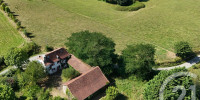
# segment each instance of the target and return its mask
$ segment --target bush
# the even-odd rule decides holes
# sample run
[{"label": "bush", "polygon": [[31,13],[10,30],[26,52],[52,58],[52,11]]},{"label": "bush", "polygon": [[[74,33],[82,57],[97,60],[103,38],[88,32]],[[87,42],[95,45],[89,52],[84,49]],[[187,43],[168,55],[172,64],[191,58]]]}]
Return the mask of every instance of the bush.
[{"label": "bush", "polygon": [[45,49],[47,52],[52,51],[55,49],[51,46],[47,46],[49,45],[45,46]]},{"label": "bush", "polygon": [[106,0],[107,3],[116,4],[117,4],[117,0]]},{"label": "bush", "polygon": [[119,94],[119,92],[116,87],[112,86],[108,87],[108,89],[106,91],[106,95],[105,100],[114,100]]},{"label": "bush", "polygon": [[118,6],[117,5],[116,10],[121,11],[136,11],[142,8],[145,8],[145,5],[141,2],[136,1],[135,3],[129,6]]},{"label": "bush", "polygon": [[[168,77],[173,74],[177,73],[178,72],[187,72],[187,69],[183,68],[177,68],[179,69],[175,69],[168,71],[162,71],[151,80],[147,83],[143,93],[144,97],[145,100],[159,100],[159,93],[161,86],[166,79]],[[185,76],[181,76],[183,77],[177,77],[176,79],[172,79],[166,86],[165,90],[164,91],[164,100],[177,100],[181,93],[182,92],[176,91],[178,92],[172,92],[174,88],[174,87],[179,86],[177,85],[183,86],[185,87],[187,91],[185,97],[184,96],[183,100],[186,100],[190,98],[191,96],[191,90],[188,88],[192,85],[194,85],[194,84],[191,77]]]},{"label": "bush", "polygon": [[117,4],[121,6],[128,6],[134,3],[136,1],[134,0],[117,0]]},{"label": "bush", "polygon": [[40,52],[41,50],[40,49],[41,47],[37,45],[37,44],[33,42],[28,42],[30,43],[27,43],[24,45],[22,49],[27,53],[29,57]]},{"label": "bush", "polygon": [[184,60],[188,60],[194,57],[195,55],[195,54],[192,50],[192,49],[189,44],[188,42],[180,41],[182,42],[177,42],[174,46],[175,52],[177,56],[182,58]]},{"label": "bush", "polygon": [[62,77],[66,79],[71,79],[76,77],[81,74],[73,68],[71,67],[67,68],[62,70]]},{"label": "bush", "polygon": [[1,8],[4,12],[5,10],[6,4],[4,3],[1,4]]},{"label": "bush", "polygon": [[0,0],[0,6],[3,2],[3,0]]},{"label": "bush", "polygon": [[17,23],[17,29],[19,30],[21,27],[21,22],[19,21],[17,21],[16,25]]},{"label": "bush", "polygon": [[10,9],[7,5],[5,8],[5,12],[8,13],[10,13]]}]

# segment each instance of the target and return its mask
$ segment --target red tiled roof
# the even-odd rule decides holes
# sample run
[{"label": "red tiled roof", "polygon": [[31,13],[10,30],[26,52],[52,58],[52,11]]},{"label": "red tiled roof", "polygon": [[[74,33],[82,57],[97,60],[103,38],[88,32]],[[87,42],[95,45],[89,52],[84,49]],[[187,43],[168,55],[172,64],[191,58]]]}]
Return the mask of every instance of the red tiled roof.
[{"label": "red tiled roof", "polygon": [[66,50],[65,48],[61,48],[57,49],[48,53],[45,55],[47,59],[45,63],[45,67],[46,66],[55,62],[59,61],[59,58],[58,60],[57,55],[62,59],[63,59],[70,55]]},{"label": "red tiled roof", "polygon": [[89,69],[90,71],[91,66],[90,66],[87,64],[83,62],[79,59],[77,58],[73,55],[72,54],[70,59],[69,59],[67,63],[70,65],[76,70],[81,73],[84,73],[88,71]]},{"label": "red tiled roof", "polygon": [[67,86],[73,95],[74,96],[79,100],[83,100],[103,87],[109,82],[107,78],[104,75],[99,67],[94,67],[96,68],[92,68],[87,72],[74,79],[71,80],[63,84],[63,85]]}]

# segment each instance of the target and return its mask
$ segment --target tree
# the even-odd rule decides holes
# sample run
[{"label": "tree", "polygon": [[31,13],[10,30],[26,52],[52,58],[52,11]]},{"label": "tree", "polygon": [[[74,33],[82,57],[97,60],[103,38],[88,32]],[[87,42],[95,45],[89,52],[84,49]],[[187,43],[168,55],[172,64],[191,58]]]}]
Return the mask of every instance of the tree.
[{"label": "tree", "polygon": [[28,64],[26,69],[24,73],[24,74],[28,76],[28,78],[32,83],[36,83],[40,81],[42,79],[46,77],[46,73],[44,68],[43,65],[42,66],[39,62],[35,61],[31,61],[33,62],[29,62],[29,64]]},{"label": "tree", "polygon": [[125,71],[126,74],[130,75],[134,74],[135,75],[139,78],[146,79],[152,70],[152,67],[155,63],[154,54],[155,56],[155,50],[154,46],[153,46],[149,44],[139,44],[135,45],[131,45],[127,46],[127,48],[126,49],[122,51],[121,60],[122,58],[122,66],[124,67]]},{"label": "tree", "polygon": [[119,92],[116,87],[112,86],[108,87],[108,89],[106,91],[106,95],[105,100],[114,100],[119,94]]},{"label": "tree", "polygon": [[85,62],[92,66],[100,66],[104,73],[107,73],[103,70],[105,69],[109,69],[111,68],[110,66],[113,62],[114,59],[116,55],[114,54],[115,48],[115,44],[111,39],[106,37],[101,33],[85,31],[80,31],[82,32],[74,33],[73,33],[71,37],[68,38],[68,42],[65,44],[66,46],[69,50],[72,53],[76,56],[81,59]]},{"label": "tree", "polygon": [[117,4],[121,6],[128,6],[134,3],[136,1],[134,0],[117,0]]},{"label": "tree", "polygon": [[10,13],[10,9],[7,5],[5,8],[5,12],[8,13]]},{"label": "tree", "polygon": [[12,50],[11,48],[9,52],[8,50],[8,53],[4,56],[5,62],[5,64],[9,66],[10,64],[10,66],[14,66],[15,65],[19,67],[20,66],[25,63],[25,62],[28,58],[28,57],[27,53],[23,50],[19,48],[12,48]]},{"label": "tree", "polygon": [[[187,72],[187,69],[183,68],[177,68],[179,69],[175,69],[168,71],[162,71],[151,80],[147,83],[143,93],[144,97],[145,100],[159,100],[159,93],[161,86],[166,79],[166,78],[175,73],[180,72]],[[181,76],[183,77],[178,77],[170,81],[167,85],[164,91],[164,100],[177,100],[181,93],[180,91],[174,92],[172,92],[175,86],[179,86],[177,85],[184,86],[186,88],[187,92],[186,93],[186,97],[185,95],[184,100],[190,100],[191,98],[191,90],[188,88],[192,85],[194,85],[193,81],[192,81],[191,77],[185,76]]]},{"label": "tree", "polygon": [[188,42],[180,41],[182,42],[177,42],[174,47],[176,55],[179,57],[180,57],[184,60],[190,59],[191,58],[195,56],[194,52],[193,52],[191,47],[190,46]]},{"label": "tree", "polygon": [[50,90],[46,90],[42,89],[41,90],[39,93],[38,95],[37,93],[38,100],[52,100],[52,97],[50,93]]},{"label": "tree", "polygon": [[73,68],[71,67],[67,68],[62,70],[62,77],[66,79],[71,79],[76,77],[81,74]]},{"label": "tree", "polygon": [[0,100],[15,100],[16,98],[15,94],[12,88],[7,85],[0,84]]},{"label": "tree", "polygon": [[2,10],[5,11],[6,4],[4,3],[2,3],[1,6]]}]

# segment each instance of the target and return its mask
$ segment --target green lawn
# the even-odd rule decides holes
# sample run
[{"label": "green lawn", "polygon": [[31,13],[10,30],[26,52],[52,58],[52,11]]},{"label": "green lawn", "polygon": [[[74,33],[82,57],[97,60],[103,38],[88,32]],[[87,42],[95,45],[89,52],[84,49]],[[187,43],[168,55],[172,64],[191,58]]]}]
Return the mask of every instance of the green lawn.
[{"label": "green lawn", "polygon": [[22,25],[27,27],[28,31],[34,33],[35,38],[32,38],[35,42],[42,46],[49,45],[57,47],[63,46],[66,41],[66,38],[70,36],[71,33],[83,30],[87,30],[101,32],[115,41],[117,53],[118,53],[126,47],[126,45],[136,43],[149,43],[155,45],[157,49],[156,57],[159,61],[163,61],[172,60],[169,51],[173,52],[173,46],[175,42],[183,40],[188,41],[196,51],[200,49],[200,29],[199,31],[200,25],[200,5],[200,0],[183,0],[179,1],[175,0],[150,0],[144,3],[147,7],[139,10],[140,11],[129,12],[125,11],[125,12],[115,10],[116,6],[97,0],[5,0],[14,11],[19,15],[19,19],[22,21]]},{"label": "green lawn", "polygon": [[20,45],[24,42],[24,40],[18,32],[10,23],[4,15],[0,12],[0,55],[4,55],[10,48],[19,46]]}]

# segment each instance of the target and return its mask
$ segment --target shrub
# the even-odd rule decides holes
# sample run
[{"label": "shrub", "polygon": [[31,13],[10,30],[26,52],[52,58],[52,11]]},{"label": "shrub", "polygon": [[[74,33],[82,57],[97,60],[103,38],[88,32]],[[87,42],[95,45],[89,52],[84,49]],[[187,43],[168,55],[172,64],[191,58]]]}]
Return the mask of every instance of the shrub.
[{"label": "shrub", "polygon": [[186,60],[190,59],[195,56],[195,54],[192,50],[192,49],[189,44],[188,42],[180,41],[182,42],[177,42],[174,47],[176,55],[179,57],[180,57],[184,60]]},{"label": "shrub", "polygon": [[67,68],[62,70],[62,77],[66,79],[71,79],[76,77],[81,74],[73,68],[71,67]]},{"label": "shrub", "polygon": [[135,3],[129,6],[118,6],[117,5],[116,10],[121,11],[135,11],[145,7],[145,5],[141,2],[136,1]]},{"label": "shrub", "polygon": [[0,0],[0,6],[3,2],[3,0]]},{"label": "shrub", "polygon": [[21,22],[19,21],[17,21],[16,25],[17,23],[17,29],[19,30],[21,27]]},{"label": "shrub", "polygon": [[49,45],[45,46],[45,49],[47,52],[52,51],[55,49],[51,46],[47,46]]},{"label": "shrub", "polygon": [[40,52],[41,50],[40,49],[41,47],[37,45],[37,44],[33,42],[28,42],[30,43],[27,43],[24,45],[22,49],[27,53],[29,57]]},{"label": "shrub", "polygon": [[[178,72],[187,72],[187,69],[183,68],[177,68],[179,69],[175,69],[168,71],[162,71],[151,80],[147,83],[143,93],[144,97],[145,100],[159,100],[159,93],[161,86],[166,79],[168,77],[173,74],[177,73]],[[185,76],[181,76],[183,77],[178,77],[174,79],[173,79],[167,84],[165,89],[164,92],[164,100],[177,100],[181,93],[182,92],[176,91],[178,92],[172,92],[174,88],[174,87],[179,86],[177,85],[183,86],[185,87],[187,91],[185,97],[182,99],[185,100],[191,97],[191,90],[188,88],[192,85],[194,85],[193,81],[192,81],[191,77]]]},{"label": "shrub", "polygon": [[114,100],[119,94],[119,92],[116,87],[112,86],[108,87],[108,89],[106,91],[106,95],[105,100]]},{"label": "shrub", "polygon": [[106,0],[107,3],[116,4],[117,4],[117,0]]},{"label": "shrub", "polygon": [[23,31],[23,34],[26,36],[28,36],[28,34],[25,28]]},{"label": "shrub", "polygon": [[134,3],[136,1],[134,0],[117,0],[117,4],[121,6],[128,6]]},{"label": "shrub", "polygon": [[5,8],[5,12],[8,13],[10,13],[10,9],[7,5]]},{"label": "shrub", "polygon": [[4,12],[5,10],[6,4],[4,3],[1,4],[1,8]]},{"label": "shrub", "polygon": [[7,85],[0,84],[0,100],[15,100],[16,98],[15,93],[11,87]]}]

